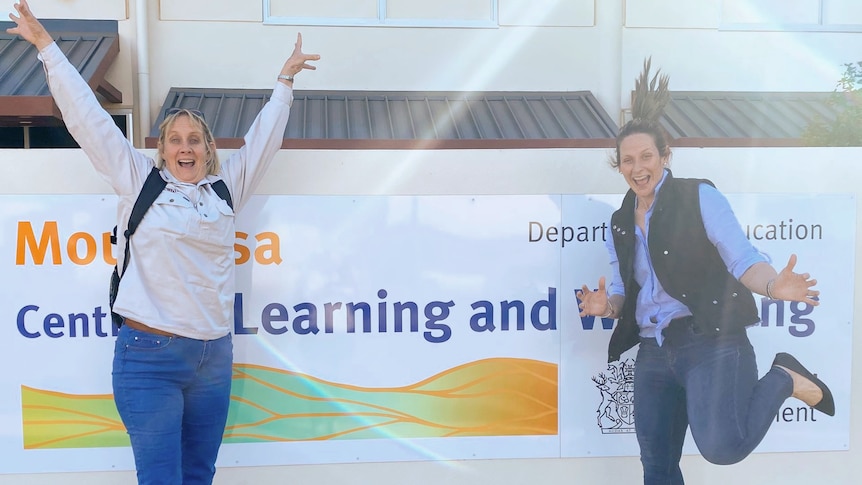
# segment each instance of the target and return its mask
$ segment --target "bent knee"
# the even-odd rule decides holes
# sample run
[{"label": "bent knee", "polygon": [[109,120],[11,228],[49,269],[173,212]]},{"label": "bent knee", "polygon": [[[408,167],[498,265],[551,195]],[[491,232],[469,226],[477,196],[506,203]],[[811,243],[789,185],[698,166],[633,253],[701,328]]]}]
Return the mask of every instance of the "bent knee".
[{"label": "bent knee", "polygon": [[737,448],[726,448],[724,449],[714,449],[700,450],[703,457],[705,459],[709,462],[716,465],[730,465],[738,463],[748,456],[749,453],[744,450]]}]

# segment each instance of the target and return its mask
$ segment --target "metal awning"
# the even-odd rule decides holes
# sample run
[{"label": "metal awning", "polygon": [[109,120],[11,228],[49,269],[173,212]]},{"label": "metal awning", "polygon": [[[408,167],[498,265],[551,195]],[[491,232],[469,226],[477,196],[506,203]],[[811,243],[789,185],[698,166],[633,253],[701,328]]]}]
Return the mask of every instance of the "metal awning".
[{"label": "metal awning", "polygon": [[[401,92],[379,91],[298,91],[294,92],[294,101],[285,135],[284,148],[333,149],[415,149],[612,147],[618,127],[589,91],[567,92]],[[271,90],[252,90],[173,88],[169,92],[146,142],[147,147],[156,148],[159,127],[167,110],[174,107],[193,108],[202,111],[220,148],[237,148],[243,145],[242,137],[271,94]]]},{"label": "metal awning", "polygon": [[822,92],[712,92],[679,91],[671,93],[671,100],[661,121],[672,137],[674,146],[706,146],[710,147],[755,146],[803,146],[801,136],[810,123],[819,119],[834,120],[839,111],[830,101],[836,93]]},{"label": "metal awning", "polygon": [[[18,36],[7,34],[6,29],[14,26],[13,22],[0,22],[0,126],[57,126],[63,124],[61,116],[49,92],[45,75],[34,46]],[[119,52],[118,21],[108,20],[48,20],[41,21],[46,29],[50,32],[60,48],[78,70],[91,88],[112,103],[122,102],[122,93],[103,78]]]}]

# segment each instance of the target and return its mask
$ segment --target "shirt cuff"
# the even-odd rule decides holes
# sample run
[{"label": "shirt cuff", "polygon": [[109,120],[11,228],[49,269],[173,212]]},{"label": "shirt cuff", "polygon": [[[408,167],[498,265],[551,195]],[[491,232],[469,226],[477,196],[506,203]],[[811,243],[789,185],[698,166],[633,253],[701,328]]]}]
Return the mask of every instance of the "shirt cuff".
[{"label": "shirt cuff", "polygon": [[292,105],[293,99],[293,88],[289,86],[285,83],[277,82],[272,94],[272,98],[288,105],[288,106]]}]

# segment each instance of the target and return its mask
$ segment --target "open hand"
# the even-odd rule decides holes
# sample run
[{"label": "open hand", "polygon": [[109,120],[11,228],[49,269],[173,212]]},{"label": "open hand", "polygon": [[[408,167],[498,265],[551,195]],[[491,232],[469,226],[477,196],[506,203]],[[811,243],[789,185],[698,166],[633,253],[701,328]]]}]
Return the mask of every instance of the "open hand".
[{"label": "open hand", "polygon": [[294,49],[291,55],[287,60],[282,68],[281,73],[283,75],[287,75],[294,76],[304,69],[315,70],[315,66],[308,63],[310,61],[315,61],[320,59],[320,55],[316,54],[306,54],[302,52],[302,38],[301,33],[298,33]]},{"label": "open hand", "polygon": [[597,291],[590,290],[587,285],[583,285],[581,290],[576,292],[576,296],[580,300],[579,307],[580,311],[579,315],[582,317],[590,315],[596,316],[605,314],[608,309],[608,298],[605,285],[605,277],[600,277]]},{"label": "open hand", "polygon": [[21,36],[22,38],[31,43],[40,51],[45,47],[52,43],[53,39],[38,20],[32,13],[26,0],[20,0],[14,4],[14,9],[18,12],[18,17],[10,12],[9,17],[17,26],[5,30],[7,33]]},{"label": "open hand", "polygon": [[793,271],[797,261],[797,256],[792,254],[789,259],[788,263],[778,274],[775,278],[771,290],[772,296],[777,299],[788,301],[794,301],[803,302],[813,306],[820,305],[814,298],[819,296],[820,292],[811,288],[817,284],[817,280],[810,278],[809,272],[800,274]]}]

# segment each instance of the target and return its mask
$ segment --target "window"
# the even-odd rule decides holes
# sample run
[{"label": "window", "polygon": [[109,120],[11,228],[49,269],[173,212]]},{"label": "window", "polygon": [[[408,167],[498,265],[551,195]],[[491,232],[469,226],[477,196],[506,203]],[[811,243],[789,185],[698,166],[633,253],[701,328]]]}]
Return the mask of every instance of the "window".
[{"label": "window", "polygon": [[[60,126],[28,126],[0,127],[0,148],[22,148],[33,149],[56,148],[80,148],[64,125]],[[128,139],[130,135],[131,121],[131,113],[126,114],[113,114],[112,119]]]},{"label": "window", "polygon": [[0,127],[0,148],[24,148],[24,128],[18,127]]},{"label": "window", "polygon": [[396,27],[445,27],[494,28],[498,26],[498,0],[443,0],[427,1],[405,0],[318,0],[311,2],[304,0],[264,0],[264,23],[269,24]]},{"label": "window", "polygon": [[862,3],[858,0],[722,0],[721,13],[721,28],[725,30],[783,31],[851,32],[862,32]]}]

